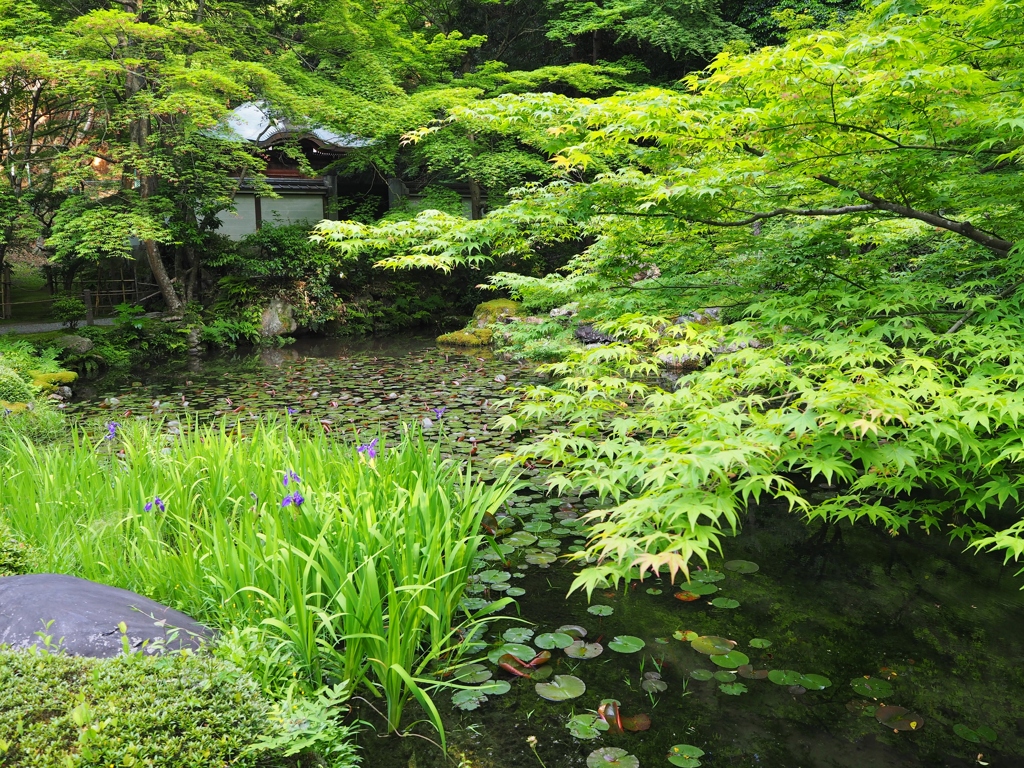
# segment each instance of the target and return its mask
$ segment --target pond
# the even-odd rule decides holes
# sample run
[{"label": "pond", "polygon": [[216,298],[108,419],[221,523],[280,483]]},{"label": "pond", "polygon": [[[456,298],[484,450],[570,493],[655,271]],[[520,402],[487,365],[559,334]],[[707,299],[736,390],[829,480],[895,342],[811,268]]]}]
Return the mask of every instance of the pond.
[{"label": "pond", "polygon": [[[546,495],[540,471],[526,470],[526,484],[510,503],[496,550],[483,553],[467,599],[480,603],[506,596],[515,600],[480,652],[482,668],[468,671],[462,682],[483,686],[467,694],[438,693],[436,699],[447,723],[451,763],[426,739],[387,737],[363,730],[364,764],[385,768],[459,765],[463,768],[720,766],[817,767],[1024,766],[1024,607],[1023,580],[994,557],[965,555],[941,537],[920,534],[895,536],[868,526],[809,527],[781,507],[759,506],[746,518],[742,532],[687,586],[649,578],[622,589],[567,595],[574,568],[561,557],[580,548],[586,531],[578,517],[599,504],[596,498]],[[413,420],[441,439],[453,455],[471,457],[480,466],[514,445],[493,426],[505,387],[531,380],[532,368],[478,353],[438,350],[429,340],[411,337],[355,343],[306,339],[287,349],[225,355],[136,372],[129,380],[85,382],[68,411],[79,416],[179,418],[190,415],[244,419],[284,411],[333,433],[390,430]],[[359,705],[359,713],[372,727],[382,723],[369,706]],[[527,665],[546,650],[552,658]]]}]

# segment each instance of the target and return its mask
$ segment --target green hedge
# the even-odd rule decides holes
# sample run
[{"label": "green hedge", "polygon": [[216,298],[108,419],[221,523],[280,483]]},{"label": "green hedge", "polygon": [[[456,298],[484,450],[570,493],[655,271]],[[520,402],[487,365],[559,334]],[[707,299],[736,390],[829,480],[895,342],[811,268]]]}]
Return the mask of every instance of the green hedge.
[{"label": "green hedge", "polygon": [[102,660],[39,652],[0,649],[0,763],[5,768],[88,768],[106,766],[150,768],[202,768],[295,765],[264,751],[247,749],[267,734],[271,708],[254,681],[228,664],[208,655],[167,654],[156,658],[137,654]]}]

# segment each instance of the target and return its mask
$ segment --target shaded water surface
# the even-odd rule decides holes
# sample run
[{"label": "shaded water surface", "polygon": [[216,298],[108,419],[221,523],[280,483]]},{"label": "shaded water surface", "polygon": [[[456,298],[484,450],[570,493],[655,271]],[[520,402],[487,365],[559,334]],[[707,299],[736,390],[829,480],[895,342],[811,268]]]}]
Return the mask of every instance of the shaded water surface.
[{"label": "shaded water surface", "polygon": [[[436,699],[447,721],[451,762],[421,737],[380,738],[369,728],[364,733],[365,764],[377,768],[459,765],[463,768],[583,767],[597,748],[626,750],[618,761],[594,756],[588,765],[604,768],[619,766],[668,766],[673,745],[698,746],[704,766],[830,767],[1024,766],[1024,598],[1021,578],[992,557],[964,555],[937,536],[892,536],[867,526],[809,527],[780,508],[756,509],[719,559],[676,599],[681,586],[650,578],[621,589],[566,596],[574,568],[558,558],[583,543],[580,517],[598,501],[574,496],[552,498],[543,493],[543,476],[530,472],[503,520],[500,552],[486,553],[467,599],[480,602],[513,595],[517,605],[487,638],[482,654],[498,659],[506,630],[519,645],[518,658],[539,652],[539,636],[570,624],[586,629],[585,642],[600,645],[601,654],[584,660],[551,648],[550,673],[578,678],[586,685],[581,696],[556,703],[539,697],[533,679],[515,677],[485,658],[483,675],[510,682],[510,690],[462,711],[443,692]],[[359,343],[305,341],[287,349],[214,357],[191,365],[155,366],[123,382],[94,382],[69,410],[81,416],[179,418],[186,414],[244,419],[284,411],[333,432],[392,430],[403,421],[426,420],[427,434],[438,434],[453,454],[485,460],[513,446],[493,425],[504,388],[530,379],[530,368],[474,354],[439,351],[427,340],[411,337]],[[595,712],[609,699],[617,700],[621,717],[648,715],[650,729],[578,739],[566,728],[571,716]],[[687,631],[736,643],[723,666],[705,644],[687,642]],[[370,724],[380,723],[371,708],[360,712]],[[536,754],[526,740],[536,738]]]}]

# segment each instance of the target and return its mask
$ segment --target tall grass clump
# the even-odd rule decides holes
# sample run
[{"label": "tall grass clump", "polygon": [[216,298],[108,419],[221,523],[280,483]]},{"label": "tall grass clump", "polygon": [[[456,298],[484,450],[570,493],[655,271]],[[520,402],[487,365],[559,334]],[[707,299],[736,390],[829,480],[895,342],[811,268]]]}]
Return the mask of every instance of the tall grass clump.
[{"label": "tall grass clump", "polygon": [[262,680],[266,689],[280,694],[296,685],[311,692],[342,683],[384,699],[389,728],[398,728],[406,702],[416,697],[440,732],[440,718],[428,696],[432,669],[458,662],[465,637],[488,612],[471,615],[460,607],[471,565],[482,540],[482,516],[496,511],[512,489],[507,481],[484,485],[469,469],[442,460],[438,448],[407,432],[396,444],[356,446],[306,432],[286,422],[253,422],[245,431],[225,425],[197,426],[176,437],[151,424],[111,425],[95,440],[79,430],[66,445],[40,447],[27,440],[12,442],[0,456],[0,515],[37,553],[45,570],[69,573],[140,592],[220,628],[229,653]]}]

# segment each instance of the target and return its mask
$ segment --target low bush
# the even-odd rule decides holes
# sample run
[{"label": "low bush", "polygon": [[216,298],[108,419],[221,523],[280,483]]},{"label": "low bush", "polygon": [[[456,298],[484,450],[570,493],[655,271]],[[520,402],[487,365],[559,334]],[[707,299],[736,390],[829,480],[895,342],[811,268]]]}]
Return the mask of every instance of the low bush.
[{"label": "low bush", "polygon": [[0,454],[8,446],[21,439],[26,439],[42,445],[56,441],[66,435],[67,423],[65,416],[46,401],[28,403],[28,407],[0,407]]},{"label": "low bush", "polygon": [[25,574],[31,571],[31,551],[27,544],[14,534],[4,522],[0,519],[0,577]]},{"label": "low bush", "polygon": [[87,308],[82,299],[75,296],[62,295],[54,297],[51,306],[51,316],[73,331],[85,316]]},{"label": "low bush", "polygon": [[35,393],[31,385],[27,382],[13,369],[0,364],[0,401],[8,403],[26,403],[34,399]]},{"label": "low bush", "polygon": [[[285,757],[287,739],[280,740],[274,732],[285,732],[287,721],[272,717],[273,706],[263,697],[256,682],[227,663],[206,654],[124,655],[111,659],[90,659],[38,651],[0,650],[0,763],[7,768],[96,768],[115,766],[158,768],[200,768],[298,765]],[[328,763],[334,768],[356,764],[353,759]]]}]

